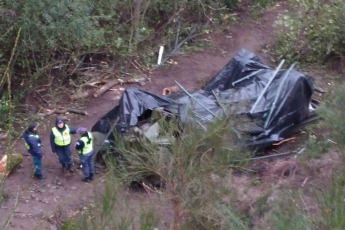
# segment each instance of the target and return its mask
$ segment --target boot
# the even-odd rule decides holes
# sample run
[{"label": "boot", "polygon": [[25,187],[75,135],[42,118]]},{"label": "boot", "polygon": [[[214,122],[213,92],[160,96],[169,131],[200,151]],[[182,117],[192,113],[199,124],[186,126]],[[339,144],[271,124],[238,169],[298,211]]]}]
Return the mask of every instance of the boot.
[{"label": "boot", "polygon": [[95,174],[91,173],[90,173],[89,177],[88,177],[91,182],[93,179],[93,175]]},{"label": "boot", "polygon": [[39,179],[37,180],[42,180],[46,178],[46,176],[42,174],[34,174],[34,178]]},{"label": "boot", "polygon": [[75,170],[73,164],[69,164],[71,165],[68,165],[68,168],[69,172],[73,173]]},{"label": "boot", "polygon": [[62,166],[62,171],[63,173],[67,173],[68,168],[67,170],[67,164],[61,164]]},{"label": "boot", "polygon": [[89,183],[90,181],[89,177],[85,177],[82,179],[82,183],[83,182]]}]

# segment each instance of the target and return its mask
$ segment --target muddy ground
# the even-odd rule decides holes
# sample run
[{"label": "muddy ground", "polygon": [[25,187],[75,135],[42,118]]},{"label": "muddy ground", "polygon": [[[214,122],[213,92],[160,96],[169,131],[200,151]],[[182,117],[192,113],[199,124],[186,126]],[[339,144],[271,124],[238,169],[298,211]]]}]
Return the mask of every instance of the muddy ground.
[{"label": "muddy ground", "polygon": [[[19,141],[15,147],[16,152],[24,154],[24,163],[7,178],[5,190],[7,199],[0,206],[0,223],[4,224],[11,214],[15,205],[18,204],[7,229],[59,229],[64,218],[72,216],[84,205],[93,198],[93,191],[104,183],[103,177],[105,170],[101,167],[96,168],[96,179],[92,184],[82,183],[82,173],[79,168],[74,174],[67,175],[62,172],[56,154],[51,152],[49,141],[49,133],[54,124],[56,116],[52,115],[40,121],[39,131],[44,145],[43,169],[47,177],[44,181],[38,181],[30,178],[33,169],[31,156],[27,154],[23,141]],[[202,51],[179,55],[173,58],[174,65],[167,64],[163,67],[155,69],[150,76],[151,81],[142,86],[138,85],[129,85],[133,87],[140,87],[153,93],[160,94],[164,87],[175,85],[174,80],[178,81],[190,91],[198,89],[209,79],[213,76],[242,48],[255,52],[264,62],[273,67],[269,54],[263,52],[265,46],[273,37],[273,29],[272,25],[277,15],[287,9],[285,5],[278,5],[266,11],[260,19],[253,19],[243,16],[240,22],[218,33],[213,33],[206,37],[210,44],[209,48]],[[90,114],[86,116],[71,114],[64,115],[68,120],[68,124],[73,127],[78,127],[82,126],[90,129],[100,118],[116,105],[125,86],[118,86],[98,98],[91,97],[86,99],[84,109]],[[282,183],[293,180],[297,184],[306,184],[307,177],[296,170],[297,164],[293,159],[285,159],[276,162],[268,161],[262,162],[261,165],[265,165],[266,171],[262,173],[262,186],[269,183]],[[245,177],[239,176],[231,182],[245,185],[250,182]],[[323,162],[321,166],[327,168],[331,164],[335,164],[336,159],[330,158],[328,162]],[[74,150],[74,159],[77,163],[77,155]],[[291,168],[295,171],[286,172],[286,168]],[[73,144],[78,139],[76,134],[73,139]],[[1,156],[5,146],[1,146]],[[284,146],[280,146],[280,151],[284,151]],[[298,145],[292,141],[291,145]],[[324,177],[328,176],[326,171]],[[247,199],[244,195],[243,200]]]}]

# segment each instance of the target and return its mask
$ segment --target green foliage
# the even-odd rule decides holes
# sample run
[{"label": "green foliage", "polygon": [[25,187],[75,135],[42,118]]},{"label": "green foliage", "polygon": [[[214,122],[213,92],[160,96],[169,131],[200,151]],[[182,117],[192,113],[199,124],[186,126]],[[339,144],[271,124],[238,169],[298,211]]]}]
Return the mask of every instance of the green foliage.
[{"label": "green foliage", "polygon": [[254,2],[253,2],[250,8],[250,10],[251,14],[255,17],[262,15],[263,11],[269,7],[271,7],[279,1],[279,0],[258,0]]},{"label": "green foliage", "polygon": [[175,142],[173,138],[170,145],[166,147],[142,139],[141,141],[122,141],[123,138],[114,138],[119,141],[116,145],[124,160],[117,168],[117,173],[121,180],[128,183],[134,181],[164,188],[164,196],[167,203],[163,206],[172,206],[173,214],[173,227],[181,227],[181,229],[195,228],[200,229],[213,229],[216,225],[218,229],[239,229],[239,227],[245,227],[246,223],[235,210],[235,207],[222,201],[222,197],[231,193],[222,182],[222,176],[228,175],[230,168],[241,168],[241,165],[232,163],[232,159],[241,159],[247,157],[244,150],[239,148],[234,145],[236,136],[231,128],[232,122],[237,119],[224,118],[208,126],[206,132],[193,124],[189,124],[182,128],[175,124],[173,120],[165,123],[161,121],[162,129],[166,131],[159,134],[164,137],[171,136],[175,136]]},{"label": "green foliage", "polygon": [[306,129],[307,137],[307,138],[303,144],[305,146],[306,150],[304,153],[299,156],[299,159],[306,161],[317,158],[320,158],[326,154],[327,154],[330,148],[330,140],[327,140],[328,136],[325,130],[327,130],[327,125],[323,122],[321,120],[321,123],[314,126],[311,126]]},{"label": "green foliage", "polygon": [[344,200],[345,194],[344,187],[345,185],[344,168],[343,166],[340,173],[332,178],[331,184],[326,186],[327,189],[323,190],[318,196],[318,201],[322,214],[322,219],[317,222],[319,229],[345,229],[345,204]]},{"label": "green foliage", "polygon": [[275,208],[273,212],[271,217],[272,219],[272,227],[269,229],[276,230],[293,230],[297,229],[302,230],[307,230],[312,229],[313,224],[312,223],[307,217],[298,207],[296,203],[294,200],[293,200],[288,203],[282,204],[278,207]]},{"label": "green foliage", "polygon": [[0,129],[7,129],[9,123],[12,124],[13,122],[14,121],[12,116],[9,116],[9,112],[13,109],[13,105],[10,103],[9,103],[7,99],[3,98],[1,99],[0,97]]},{"label": "green foliage", "polygon": [[140,214],[140,229],[143,230],[154,230],[157,225],[159,220],[156,213],[155,213],[153,209],[150,209],[145,211],[143,210]]},{"label": "green foliage", "polygon": [[290,0],[291,8],[288,16],[287,14],[281,15],[275,23],[278,25],[281,30],[276,44],[273,48],[277,54],[277,60],[284,58],[290,61],[298,61],[304,63],[323,62],[332,57],[343,57],[345,50],[345,30],[344,26],[345,20],[345,5],[343,0],[320,1],[318,0]]},{"label": "green foliage", "polygon": [[331,93],[326,102],[324,106],[320,109],[319,114],[325,120],[327,124],[331,129],[331,134],[335,141],[340,147],[344,148],[345,144],[345,118],[344,120],[345,112],[345,99],[344,101],[345,93],[345,85],[343,84],[337,87],[333,88]]},{"label": "green foliage", "polygon": [[[129,61],[124,59],[134,55],[138,56],[144,55],[146,60],[155,56],[152,50],[157,48],[157,43],[165,44],[167,52],[174,49],[178,43],[187,37],[192,28],[197,28],[196,33],[200,34],[212,28],[207,25],[220,23],[233,17],[227,15],[228,11],[225,6],[232,9],[237,5],[238,0],[222,0],[212,1],[206,0],[190,1],[186,0],[170,1],[155,0],[151,1],[143,0],[139,11],[134,10],[135,4],[131,1],[117,1],[78,0],[74,1],[66,0],[61,1],[35,0],[24,1],[20,0],[2,2],[0,14],[0,44],[2,48],[0,52],[0,69],[6,65],[18,30],[22,30],[17,54],[14,61],[11,65],[12,69],[12,81],[16,83],[16,87],[23,86],[28,93],[31,89],[27,86],[35,85],[38,81],[41,84],[49,84],[52,76],[63,76],[63,80],[70,77],[78,64],[84,64],[95,52],[113,60],[115,57],[118,63]],[[139,22],[134,22],[134,18],[139,19]],[[132,15],[136,12],[140,15]]]},{"label": "green foliage", "polygon": [[69,219],[66,220],[61,228],[63,230],[73,230],[77,229],[77,223],[75,219],[73,218]]},{"label": "green foliage", "polygon": [[225,6],[230,10],[232,11],[236,10],[238,6],[242,1],[243,0],[224,0],[222,1]]}]

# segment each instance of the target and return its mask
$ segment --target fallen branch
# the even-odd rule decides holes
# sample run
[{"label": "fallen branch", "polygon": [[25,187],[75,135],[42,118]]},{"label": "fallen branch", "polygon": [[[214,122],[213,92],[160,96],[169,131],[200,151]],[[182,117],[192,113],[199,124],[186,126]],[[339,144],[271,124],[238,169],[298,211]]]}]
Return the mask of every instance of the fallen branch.
[{"label": "fallen branch", "polygon": [[101,87],[98,91],[93,94],[93,96],[97,98],[98,97],[100,96],[108,90],[114,86],[120,83],[119,80],[115,79],[115,80],[110,81]]},{"label": "fallen branch", "polygon": [[159,190],[154,189],[149,186],[144,183],[146,182],[143,182],[141,183],[144,188],[146,191],[148,193],[153,192],[151,193],[156,193],[161,194],[161,192],[157,191]]},{"label": "fallen branch", "polygon": [[85,111],[79,110],[78,109],[66,108],[67,109],[56,110],[55,112],[56,114],[60,114],[73,113],[83,115],[87,115],[89,114]]},{"label": "fallen branch", "polygon": [[64,109],[54,109],[50,110],[44,109],[48,112],[39,113],[37,114],[43,117],[48,116],[54,114],[64,114],[73,113],[83,115],[90,115],[85,111],[79,110],[77,109],[68,108]]}]

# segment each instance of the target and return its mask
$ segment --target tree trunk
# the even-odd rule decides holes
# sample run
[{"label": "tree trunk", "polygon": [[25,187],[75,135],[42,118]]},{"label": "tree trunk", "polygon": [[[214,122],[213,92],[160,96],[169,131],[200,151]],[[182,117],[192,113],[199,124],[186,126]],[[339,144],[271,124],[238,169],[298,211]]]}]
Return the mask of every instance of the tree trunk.
[{"label": "tree trunk", "polygon": [[139,41],[140,29],[140,23],[141,7],[143,0],[134,0],[134,9],[132,21],[133,31],[134,32],[133,51],[136,52],[137,50],[137,45]]}]

